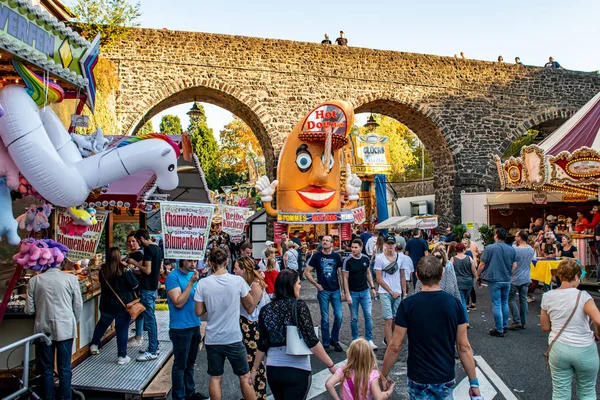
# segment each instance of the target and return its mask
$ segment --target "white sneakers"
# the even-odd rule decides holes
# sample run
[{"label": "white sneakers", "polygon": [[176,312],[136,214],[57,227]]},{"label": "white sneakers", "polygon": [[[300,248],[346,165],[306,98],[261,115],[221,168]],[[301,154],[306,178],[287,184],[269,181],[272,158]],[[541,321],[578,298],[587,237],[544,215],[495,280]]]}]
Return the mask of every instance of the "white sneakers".
[{"label": "white sneakers", "polygon": [[136,358],[137,361],[147,361],[156,360],[157,358],[157,356],[158,355],[147,352],[145,352]]},{"label": "white sneakers", "polygon": [[143,338],[139,339],[135,339],[135,338],[129,342],[131,347],[138,347],[143,345],[144,343],[144,342]]},{"label": "white sneakers", "polygon": [[132,359],[128,356],[124,356],[126,357],[118,357],[117,360],[117,364],[119,365],[123,365],[128,364],[131,360]]},{"label": "white sneakers", "polygon": [[368,342],[372,350],[377,350],[378,347],[376,346],[372,340],[369,340]]},{"label": "white sneakers", "polygon": [[97,355],[99,354],[99,350],[97,345],[91,345],[90,348],[90,354],[93,355]]}]

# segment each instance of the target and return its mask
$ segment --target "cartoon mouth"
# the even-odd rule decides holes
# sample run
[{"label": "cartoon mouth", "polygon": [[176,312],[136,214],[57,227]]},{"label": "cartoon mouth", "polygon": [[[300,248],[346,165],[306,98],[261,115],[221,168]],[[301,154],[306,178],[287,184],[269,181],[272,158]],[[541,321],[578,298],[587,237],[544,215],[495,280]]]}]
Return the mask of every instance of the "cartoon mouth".
[{"label": "cartoon mouth", "polygon": [[298,194],[305,203],[311,207],[319,209],[327,206],[331,202],[335,195],[336,191],[330,188],[324,187],[310,186],[309,186],[297,191]]}]

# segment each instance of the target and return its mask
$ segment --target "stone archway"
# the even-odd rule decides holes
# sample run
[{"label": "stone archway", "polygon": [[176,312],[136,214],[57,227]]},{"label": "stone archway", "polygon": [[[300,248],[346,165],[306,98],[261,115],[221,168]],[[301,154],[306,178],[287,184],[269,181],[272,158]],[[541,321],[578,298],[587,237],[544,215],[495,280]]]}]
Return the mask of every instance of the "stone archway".
[{"label": "stone archway", "polygon": [[[150,99],[138,103],[139,112],[127,119],[123,130],[129,134],[135,134],[146,122],[159,113],[174,106],[195,101],[209,103],[230,111],[244,121],[251,129],[256,136],[261,146],[265,160],[267,174],[270,176],[275,166],[275,153],[271,137],[261,118],[264,113],[256,102],[248,98],[238,91],[229,86],[210,81],[195,82],[190,80],[189,87],[181,87],[187,83],[175,82],[166,85]],[[203,83],[197,86],[196,83]]]},{"label": "stone archway", "polygon": [[454,186],[454,179],[456,171],[455,161],[449,145],[444,135],[440,122],[435,115],[424,107],[403,103],[395,99],[385,98],[368,97],[360,98],[355,102],[355,113],[371,112],[388,116],[395,119],[404,124],[415,133],[423,143],[432,161],[434,168],[435,211],[439,217],[440,225],[446,225],[455,223],[459,217],[460,203],[455,205]]}]

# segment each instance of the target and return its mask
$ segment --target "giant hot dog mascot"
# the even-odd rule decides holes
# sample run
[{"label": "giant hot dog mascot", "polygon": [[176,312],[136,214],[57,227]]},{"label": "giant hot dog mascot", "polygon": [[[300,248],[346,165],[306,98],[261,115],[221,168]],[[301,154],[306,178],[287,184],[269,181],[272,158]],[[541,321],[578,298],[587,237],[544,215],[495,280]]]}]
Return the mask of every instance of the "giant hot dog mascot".
[{"label": "giant hot dog mascot", "polygon": [[[282,214],[293,214],[299,217],[309,218],[297,222],[315,223],[320,216],[334,216],[343,214],[340,183],[341,159],[341,148],[348,143],[348,135],[354,121],[354,111],[348,103],[341,101],[330,101],[315,108],[296,126],[286,140],[280,154],[277,172],[277,180],[270,182],[267,176],[263,176],[255,184],[268,215],[281,219]],[[351,174],[349,163],[346,167],[346,184],[345,191],[349,201],[345,206],[345,210],[356,207],[361,181],[355,174]],[[273,207],[271,202],[277,190],[277,211]],[[331,220],[328,222],[353,222],[351,221]],[[348,215],[348,210],[344,216]]]}]

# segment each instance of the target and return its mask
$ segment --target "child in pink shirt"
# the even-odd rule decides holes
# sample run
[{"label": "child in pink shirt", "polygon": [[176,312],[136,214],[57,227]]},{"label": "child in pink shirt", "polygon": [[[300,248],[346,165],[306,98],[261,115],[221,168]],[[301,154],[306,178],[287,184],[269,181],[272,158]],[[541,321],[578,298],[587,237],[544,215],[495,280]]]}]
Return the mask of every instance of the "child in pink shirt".
[{"label": "child in pink shirt", "polygon": [[341,400],[379,400],[388,399],[391,395],[395,386],[395,382],[391,384],[387,391],[382,391],[379,384],[379,372],[377,368],[376,357],[368,342],[364,339],[360,338],[353,341],[347,351],[347,363],[328,379],[325,386],[333,400],[340,400],[334,386],[341,382]]}]

